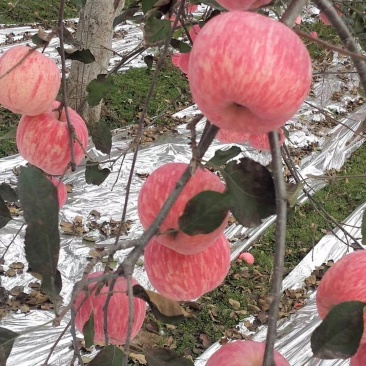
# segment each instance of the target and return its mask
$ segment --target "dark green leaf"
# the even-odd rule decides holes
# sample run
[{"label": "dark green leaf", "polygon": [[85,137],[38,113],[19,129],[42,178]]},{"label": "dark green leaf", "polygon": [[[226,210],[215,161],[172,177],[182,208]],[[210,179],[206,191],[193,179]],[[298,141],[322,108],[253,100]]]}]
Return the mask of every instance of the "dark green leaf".
[{"label": "dark green leaf", "polygon": [[101,121],[98,121],[100,122],[94,124],[91,129],[91,134],[92,140],[95,145],[96,149],[100,150],[102,153],[106,154],[110,154],[112,145],[112,135],[109,127],[105,122]]},{"label": "dark green leaf", "polygon": [[295,206],[297,202],[299,196],[302,192],[304,187],[304,184],[302,183],[294,184],[296,183],[287,183],[286,186],[286,194],[288,206],[291,208]]},{"label": "dark green leaf", "polygon": [[8,222],[12,219],[11,214],[2,197],[0,195],[0,229],[6,226]]},{"label": "dark green leaf", "polygon": [[222,149],[216,151],[214,157],[209,160],[206,164],[207,167],[210,167],[218,169],[219,168],[238,155],[243,151],[237,146],[233,146],[228,149],[224,150],[220,150]]},{"label": "dark green leaf", "polygon": [[42,47],[48,45],[49,42],[42,39],[38,34],[34,34],[31,39],[34,44],[40,47]]},{"label": "dark green leaf", "polygon": [[142,0],[142,9],[144,14],[145,14],[150,10],[151,10],[154,5],[157,1],[158,0]]},{"label": "dark green leaf", "polygon": [[93,312],[92,312],[90,317],[86,323],[84,324],[83,331],[84,338],[85,342],[85,346],[86,348],[90,348],[93,345],[94,341],[94,317]]},{"label": "dark green leaf", "polygon": [[173,324],[179,323],[185,319],[183,311],[178,302],[168,299],[157,293],[149,290],[145,290],[142,286],[136,284],[133,288],[133,294],[134,296],[143,300],[148,303],[156,319],[164,323]]},{"label": "dark green leaf", "polygon": [[106,74],[99,74],[96,79],[92,80],[87,86],[86,91],[89,93],[87,98],[89,106],[93,107],[98,105],[102,99],[114,89],[114,84],[113,79],[110,75],[108,78]]},{"label": "dark green leaf", "polygon": [[362,220],[361,230],[362,240],[362,244],[366,245],[366,209],[363,213]]},{"label": "dark green leaf", "polygon": [[127,9],[124,11],[114,19],[113,24],[113,28],[114,28],[121,23],[126,21],[127,20],[133,20],[134,18],[134,14],[140,10],[140,8],[138,7],[135,7]]},{"label": "dark green leaf", "polygon": [[41,289],[50,295],[58,295],[62,287],[60,274],[57,269],[60,247],[60,241],[58,215],[59,208],[58,203],[57,191],[53,184],[46,178],[40,170],[34,167],[21,167],[18,182],[18,190],[19,198],[24,214],[24,218],[27,225],[25,240],[25,252],[29,267],[36,277],[42,279]]},{"label": "dark green leaf", "polygon": [[17,128],[15,128],[17,127],[13,128],[6,133],[4,135],[0,136],[0,140],[9,139],[14,139],[16,138],[16,134]]},{"label": "dark green leaf", "polygon": [[314,356],[321,359],[345,359],[349,358],[355,354],[359,346],[364,329],[364,322],[363,320],[366,303],[355,301],[339,303],[331,309],[327,316],[322,322],[314,331],[311,337],[311,346]]},{"label": "dark green leaf", "polygon": [[187,358],[179,355],[172,351],[168,349],[158,348],[151,349],[145,349],[144,353],[148,364],[148,366],[194,366],[194,363]]},{"label": "dark green leaf", "polygon": [[154,59],[152,55],[147,55],[144,57],[144,61],[149,69],[151,69],[153,65]]},{"label": "dark green leaf", "polygon": [[89,363],[88,362],[88,366],[121,366],[122,364],[124,354],[123,353],[119,348],[115,346],[109,345],[100,351],[93,360]]},{"label": "dark green leaf", "polygon": [[276,210],[274,183],[270,171],[259,163],[247,158],[243,158],[238,162],[233,161],[228,163],[227,167],[221,172],[226,182],[227,188],[225,195],[230,201],[230,210],[239,223],[246,227],[255,227],[261,224],[263,219],[271,215],[275,214]]},{"label": "dark green leaf", "polygon": [[171,24],[169,20],[157,19],[153,17],[151,17],[147,19],[147,20],[144,27],[144,34],[145,42],[149,45],[153,45],[160,42],[164,42],[167,37],[169,34],[171,26]]},{"label": "dark green leaf", "polygon": [[0,195],[5,201],[12,202],[16,202],[18,201],[18,197],[17,193],[10,185],[6,183],[2,183],[1,185],[0,183]]},{"label": "dark green leaf", "polygon": [[4,365],[5,366],[7,364],[7,360],[10,354],[15,340],[19,335],[19,334],[5,328],[0,327],[0,365]]},{"label": "dark green leaf", "polygon": [[[81,50],[77,50],[73,52],[69,52],[65,51],[65,59],[68,60],[75,60],[81,62],[85,64],[89,64],[95,62],[95,58],[94,56],[89,49],[83,49]],[[60,47],[56,48],[59,54],[61,54],[61,52]]]},{"label": "dark green leaf", "polygon": [[182,53],[189,53],[191,50],[191,46],[184,42],[176,39],[172,38],[170,44],[172,47]]},{"label": "dark green leaf", "polygon": [[194,197],[188,202],[182,215],[179,219],[179,229],[188,235],[207,234],[212,232],[220,226],[226,217],[228,213],[229,202],[224,194],[212,191],[203,191]]},{"label": "dark green leaf", "polygon": [[91,184],[98,185],[102,184],[109,175],[110,174],[110,170],[108,168],[100,169],[98,165],[93,165],[93,161],[87,161],[85,173],[85,179],[87,184]]}]

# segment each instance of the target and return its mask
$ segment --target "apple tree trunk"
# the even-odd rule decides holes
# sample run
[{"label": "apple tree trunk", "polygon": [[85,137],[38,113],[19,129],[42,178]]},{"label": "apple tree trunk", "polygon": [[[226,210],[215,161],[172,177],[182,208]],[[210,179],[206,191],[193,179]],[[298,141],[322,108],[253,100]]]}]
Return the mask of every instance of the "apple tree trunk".
[{"label": "apple tree trunk", "polygon": [[[84,64],[78,61],[72,62],[68,85],[70,106],[77,111],[84,100],[87,93],[86,88],[91,81],[96,78],[98,74],[103,74],[107,73],[107,69],[112,53],[113,24],[114,18],[121,13],[125,0],[87,0],[85,5],[80,12],[80,19],[75,36],[76,40],[80,42],[81,48],[90,50],[95,57],[96,61],[90,64]],[[99,121],[101,112],[101,103],[95,107],[90,107],[86,101],[81,109],[80,113],[88,125],[93,125]]]}]

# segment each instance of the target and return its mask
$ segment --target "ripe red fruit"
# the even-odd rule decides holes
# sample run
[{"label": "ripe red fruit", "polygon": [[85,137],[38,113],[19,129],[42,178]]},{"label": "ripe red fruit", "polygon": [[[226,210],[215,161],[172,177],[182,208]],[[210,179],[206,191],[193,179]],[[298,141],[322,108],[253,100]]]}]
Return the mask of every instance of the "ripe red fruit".
[{"label": "ripe red fruit", "polygon": [[[324,275],[317,290],[316,299],[318,313],[322,319],[324,319],[332,307],[343,302],[354,301],[366,302],[366,250],[358,250],[343,257],[334,264]],[[366,327],[361,340],[361,343],[366,343]],[[366,324],[366,313],[364,316],[364,324]]]},{"label": "ripe red fruit", "polygon": [[[104,312],[103,308],[105,304],[109,290],[109,284],[103,286],[98,296],[95,295],[95,291],[96,281],[87,285],[90,292],[85,301],[86,292],[81,292],[78,296],[75,302],[74,308],[77,312],[75,318],[75,323],[76,329],[82,333],[84,325],[89,319],[92,313],[94,318],[94,344],[105,345],[104,324]],[[116,282],[113,291],[108,307],[108,335],[110,344],[117,345],[121,345],[125,343],[127,334],[128,326],[129,309],[127,291],[127,282],[125,278],[119,277]],[[134,338],[141,328],[146,314],[146,303],[142,300],[134,297],[133,301],[134,305],[134,321],[132,329],[131,338]],[[88,275],[88,280],[104,275],[103,272],[96,272]],[[138,285],[137,281],[133,279],[132,285]]]},{"label": "ripe red fruit", "polygon": [[[17,129],[16,140],[18,150],[21,156],[31,164],[41,169],[51,175],[63,175],[71,159],[69,139],[69,134],[64,107],[61,114],[56,110],[60,106],[60,102],[54,102],[52,106],[48,111],[36,116],[22,116]],[[68,108],[71,123],[74,127],[75,133],[82,146],[75,140],[74,144],[75,162],[77,166],[84,157],[88,142],[88,132],[87,127],[83,119],[72,109]]]},{"label": "ripe red fruit", "polygon": [[[265,348],[265,343],[241,340],[239,341],[231,342],[223,346],[208,359],[206,366],[262,366]],[[274,362],[276,366],[291,366],[288,362],[279,352],[275,351],[274,354]]]},{"label": "ripe red fruit", "polygon": [[[156,238],[160,243],[182,254],[192,254],[200,252],[211,245],[214,241],[223,231],[226,225],[227,220],[224,220],[220,226],[212,232],[208,234],[188,235],[179,230],[179,218],[183,213],[188,201],[199,193],[207,190],[219,192],[223,192],[226,188],[218,176],[205,169],[199,168],[185,187],[166,218],[160,226],[160,235]],[[177,182],[188,165],[183,163],[168,163],[155,170],[146,180],[141,189],[138,199],[138,212],[141,223],[145,229],[149,227],[158,214],[161,208],[170,194],[174,189]]]},{"label": "ripe red fruit", "polygon": [[[24,114],[34,116],[43,113],[49,109],[56,97],[59,90],[61,81],[60,72],[56,64],[50,59],[36,50],[32,51],[29,47],[23,46],[15,46],[6,51],[0,58],[0,104],[15,113]],[[25,59],[19,65],[15,67],[23,58]]]},{"label": "ripe red fruit", "polygon": [[218,5],[219,4],[226,9],[231,10],[251,10],[256,9],[265,5],[271,3],[272,0],[217,0]]},{"label": "ripe red fruit", "polygon": [[57,190],[58,201],[59,205],[59,209],[61,209],[64,204],[66,203],[67,199],[67,189],[64,183],[58,179],[53,177],[49,179],[50,180]]},{"label": "ripe red fruit", "polygon": [[[268,134],[250,134],[248,138],[248,142],[251,146],[252,147],[258,150],[270,151],[270,145],[269,141]],[[285,140],[285,136],[283,131],[282,129],[278,129],[279,139],[279,145],[282,146]]]},{"label": "ripe red fruit", "polygon": [[202,28],[193,45],[190,55],[188,79],[193,98],[199,108],[209,121],[221,128],[242,133],[267,133],[279,128],[296,113],[309,92],[312,78],[311,58],[301,39],[290,29],[280,22],[256,13],[237,11],[231,11],[214,17]]},{"label": "ripe red fruit", "polygon": [[242,144],[247,141],[250,135],[250,134],[245,133],[241,133],[229,130],[220,129],[217,133],[216,137],[219,142],[224,143],[233,143]]},{"label": "ripe red fruit", "polygon": [[255,260],[253,255],[250,253],[246,252],[241,254],[240,254],[238,258],[241,260],[245,261],[247,264],[252,265],[253,265]]},{"label": "ripe red fruit", "polygon": [[218,287],[224,280],[230,268],[230,244],[223,233],[210,247],[199,253],[191,255],[184,255],[177,252],[162,245],[154,238],[150,241],[145,250],[144,259],[144,263],[147,275],[151,283],[158,293],[166,297],[178,301],[184,301],[193,300]]}]

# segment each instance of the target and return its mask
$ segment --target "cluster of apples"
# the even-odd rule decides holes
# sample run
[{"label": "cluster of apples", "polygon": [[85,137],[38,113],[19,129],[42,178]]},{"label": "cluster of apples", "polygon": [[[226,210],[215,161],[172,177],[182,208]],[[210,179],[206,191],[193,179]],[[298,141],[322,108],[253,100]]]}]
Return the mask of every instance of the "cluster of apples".
[{"label": "cluster of apples", "polygon": [[[343,302],[354,301],[366,302],[366,250],[358,250],[345,256],[338,261],[326,272],[321,281],[317,290],[316,299],[317,309],[320,317],[324,319],[333,307]],[[364,318],[364,332],[361,339],[360,345],[357,352],[350,360],[350,366],[361,366],[366,365],[366,312]]]},{"label": "cluster of apples", "polygon": [[[60,102],[55,101],[59,90],[61,81],[59,69],[53,61],[41,53],[26,46],[21,45],[10,48],[0,58],[0,104],[11,111],[22,115],[17,128],[16,139],[17,147],[21,156],[31,164],[39,168],[49,175],[54,176],[59,176],[65,173],[71,160],[71,150],[69,140],[69,133],[65,111]],[[74,161],[77,166],[84,157],[88,142],[88,131],[84,120],[72,109],[68,107],[68,113],[75,132],[74,151]],[[66,188],[60,180],[52,179],[52,183],[57,187],[60,207],[66,202]]]}]

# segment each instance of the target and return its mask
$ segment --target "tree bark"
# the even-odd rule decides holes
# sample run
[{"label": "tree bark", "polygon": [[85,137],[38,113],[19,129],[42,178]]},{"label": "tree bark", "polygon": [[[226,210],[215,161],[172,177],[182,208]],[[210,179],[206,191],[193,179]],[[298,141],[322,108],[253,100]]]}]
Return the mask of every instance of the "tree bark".
[{"label": "tree bark", "polygon": [[69,100],[70,106],[79,112],[88,125],[92,126],[99,121],[101,112],[101,103],[95,107],[90,107],[87,102],[79,109],[87,94],[86,89],[87,85],[100,74],[107,73],[107,69],[112,53],[113,24],[114,18],[121,13],[125,0],[87,0],[85,5],[80,13],[80,18],[75,37],[80,43],[82,49],[89,49],[95,57],[96,61],[90,64],[84,64],[78,61],[73,61],[71,67],[68,86],[69,90]]}]

